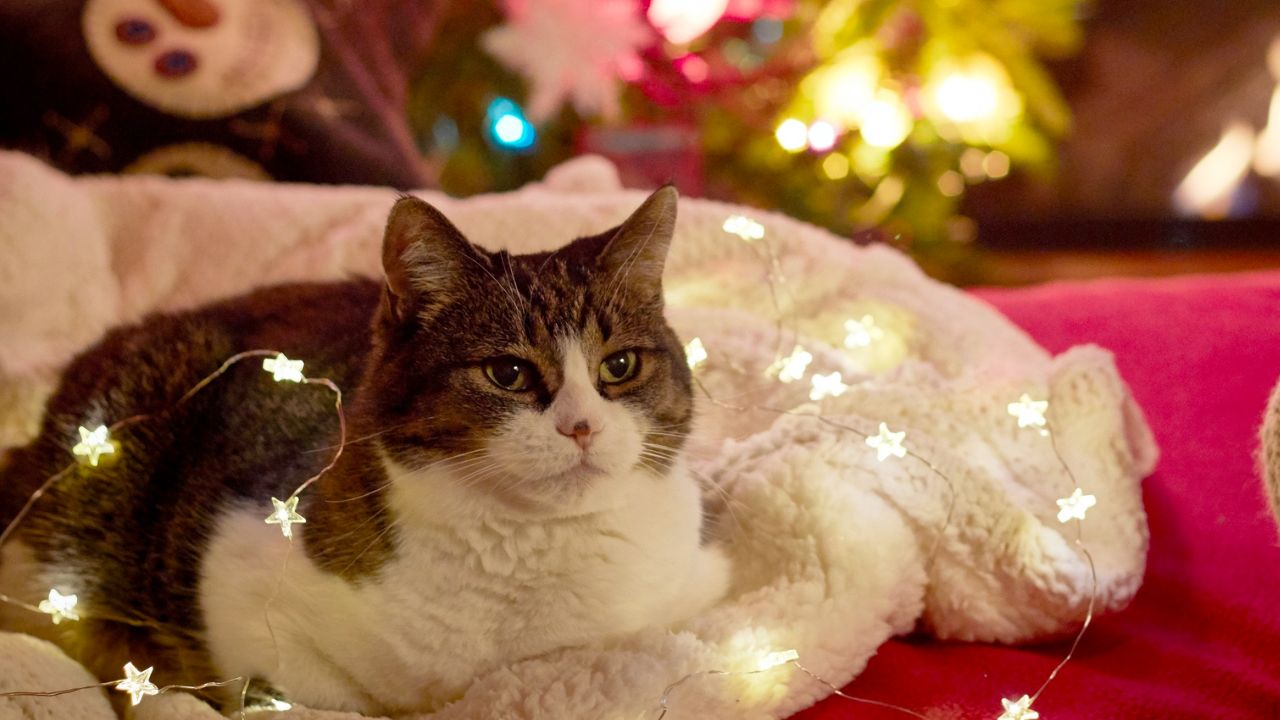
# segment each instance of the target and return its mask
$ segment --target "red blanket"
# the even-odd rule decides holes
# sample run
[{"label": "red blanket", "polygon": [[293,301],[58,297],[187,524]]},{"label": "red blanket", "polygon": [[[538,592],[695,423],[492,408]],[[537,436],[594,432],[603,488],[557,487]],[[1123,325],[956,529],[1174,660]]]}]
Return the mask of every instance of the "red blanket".
[{"label": "red blanket", "polygon": [[[1087,718],[1280,718],[1280,542],[1265,502],[1256,464],[1257,434],[1268,392],[1280,375],[1280,272],[1155,280],[1119,280],[1055,284],[1024,290],[983,290],[978,292],[1054,353],[1080,343],[1095,343],[1114,351],[1119,368],[1148,417],[1162,451],[1159,467],[1143,486],[1152,540],[1144,584],[1128,610],[1096,620],[1076,655],[1034,705],[1044,720]],[[1032,694],[1066,652],[1069,641],[1017,648],[903,639],[889,642],[845,691],[853,695],[913,708],[930,719],[995,718],[1001,713],[1000,698]],[[902,718],[908,716],[832,697],[794,717],[806,720]]]}]

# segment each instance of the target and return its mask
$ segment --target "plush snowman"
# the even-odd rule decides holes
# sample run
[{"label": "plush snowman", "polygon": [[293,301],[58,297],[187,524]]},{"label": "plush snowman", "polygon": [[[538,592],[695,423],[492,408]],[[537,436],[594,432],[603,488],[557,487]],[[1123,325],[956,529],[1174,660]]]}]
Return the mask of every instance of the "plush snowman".
[{"label": "plush snowman", "polygon": [[232,115],[305,85],[315,72],[319,58],[319,41],[314,23],[302,0],[87,0],[82,17],[82,28],[90,54],[106,75],[138,101],[173,115],[199,120]]}]

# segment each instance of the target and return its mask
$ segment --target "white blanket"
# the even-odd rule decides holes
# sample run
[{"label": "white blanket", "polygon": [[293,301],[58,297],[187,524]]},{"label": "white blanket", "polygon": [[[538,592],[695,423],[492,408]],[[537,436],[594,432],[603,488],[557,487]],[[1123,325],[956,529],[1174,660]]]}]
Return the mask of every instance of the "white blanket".
[{"label": "white blanket", "polygon": [[[1046,436],[1018,425],[1005,408],[1023,393],[1052,401],[1048,413],[1057,444],[1084,490],[1098,499],[1081,530],[1096,563],[1098,611],[1122,608],[1142,579],[1148,534],[1138,486],[1157,458],[1152,436],[1106,351],[1086,345],[1053,358],[983,302],[926,278],[906,257],[887,247],[859,248],[814,227],[777,215],[710,201],[683,199],[666,277],[670,317],[684,338],[700,336],[710,357],[697,374],[722,405],[702,399],[693,464],[727,493],[734,577],[730,598],[676,630],[649,629],[614,645],[566,649],[479,677],[464,698],[431,717],[653,718],[665,686],[692,671],[753,669],[769,651],[796,649],[804,666],[839,686],[858,674],[883,641],[918,626],[942,638],[1016,643],[1069,633],[1083,620],[1092,590],[1090,567],[1074,545],[1076,524],[1059,524],[1056,501],[1074,489]],[[22,155],[0,154],[0,432],[0,443],[25,440],[38,413],[38,399],[58,366],[110,326],[158,309],[187,308],[262,284],[377,274],[381,226],[395,195],[390,190],[128,177],[68,178]],[[555,170],[545,182],[516,192],[459,200],[422,192],[480,245],[523,251],[545,249],[616,224],[641,202],[644,193],[621,190],[611,166],[590,157]],[[761,674],[694,678],[670,693],[668,718],[783,718],[828,694],[824,687],[790,665]],[[0,690],[65,688],[76,667],[32,673],[70,660],[24,636],[0,634]],[[871,435],[885,422],[914,454],[880,461],[862,437],[805,414],[816,413]],[[207,707],[178,693],[145,699],[138,716],[177,718],[213,717]],[[765,374],[777,351],[788,355],[797,341],[814,355],[803,380],[785,384]],[[838,371],[849,388],[842,395],[810,402],[810,375]],[[762,222],[766,240],[746,241],[722,229],[733,213]],[[0,718],[32,717],[58,700],[0,701]],[[72,720],[110,716],[104,705],[67,703],[51,715]],[[872,316],[878,330],[845,348],[846,320]],[[293,718],[350,718],[347,714],[295,709]],[[766,279],[770,252],[777,260],[773,293]],[[740,410],[745,405],[792,411]]]}]

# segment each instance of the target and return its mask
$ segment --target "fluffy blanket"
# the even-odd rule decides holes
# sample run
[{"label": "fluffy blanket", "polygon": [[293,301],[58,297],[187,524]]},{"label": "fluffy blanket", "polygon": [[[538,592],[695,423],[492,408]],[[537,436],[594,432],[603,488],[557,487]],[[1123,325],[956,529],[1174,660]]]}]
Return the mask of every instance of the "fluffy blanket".
[{"label": "fluffy blanket", "polygon": [[[941,638],[1018,643],[1069,633],[1083,621],[1093,588],[1088,562],[1073,544],[1076,528],[1058,523],[1056,501],[1074,488],[1048,437],[1018,425],[1005,408],[1023,393],[1051,401],[1048,414],[1058,448],[1086,492],[1097,497],[1081,535],[1096,564],[1098,611],[1125,606],[1141,582],[1148,536],[1139,485],[1157,458],[1151,434],[1106,351],[1086,345],[1052,357],[987,305],[925,277],[906,257],[888,247],[860,247],[786,217],[706,200],[683,199],[666,277],[671,319],[685,338],[700,336],[709,357],[697,373],[707,389],[691,451],[695,467],[722,490],[735,574],[728,599],[677,629],[651,629],[610,645],[565,649],[479,677],[463,698],[431,717],[653,718],[666,685],[697,670],[753,670],[768,651],[795,649],[805,667],[838,686],[855,677],[884,640],[919,627]],[[108,327],[154,310],[189,307],[266,283],[378,273],[380,228],[395,195],[384,189],[110,177],[67,178],[22,155],[0,155],[0,423],[10,444],[29,434],[41,394],[61,362]],[[544,182],[512,193],[459,200],[423,193],[475,241],[492,248],[537,251],[620,222],[644,197],[622,189],[608,163],[590,157],[555,170]],[[754,675],[699,676],[671,691],[668,718],[782,718],[824,697],[829,689],[791,665]],[[0,690],[68,687],[78,668],[54,649],[18,635],[0,636]],[[107,718],[106,707],[68,699],[0,703],[0,717]],[[144,700],[139,717],[212,718],[212,710],[177,692]],[[814,356],[803,380],[784,384],[766,371],[798,342]],[[908,456],[880,459],[859,433],[875,435],[880,422],[904,432]],[[810,400],[810,375],[839,372],[848,387],[841,395]],[[725,219],[738,213],[763,224],[764,240],[746,240],[724,230]],[[868,317],[877,328],[846,345],[846,320]],[[299,708],[289,718],[349,718],[353,716]]]}]

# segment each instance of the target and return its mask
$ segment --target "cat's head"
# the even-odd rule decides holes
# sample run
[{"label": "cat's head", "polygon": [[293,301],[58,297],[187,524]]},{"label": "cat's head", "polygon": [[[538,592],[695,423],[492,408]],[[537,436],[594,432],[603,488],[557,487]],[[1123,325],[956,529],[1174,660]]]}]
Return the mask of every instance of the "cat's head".
[{"label": "cat's head", "polygon": [[574,241],[554,252],[525,255],[491,253],[470,243],[438,210],[416,198],[402,197],[391,211],[382,248],[386,281],[374,328],[375,348],[363,390],[365,412],[372,415],[384,452],[396,465],[413,470],[450,468],[450,473],[433,473],[515,505],[572,512],[619,492],[615,484],[669,471],[688,434],[692,410],[691,379],[681,344],[663,316],[662,273],[674,226],[677,193],[668,186],[657,191],[618,228]]}]

